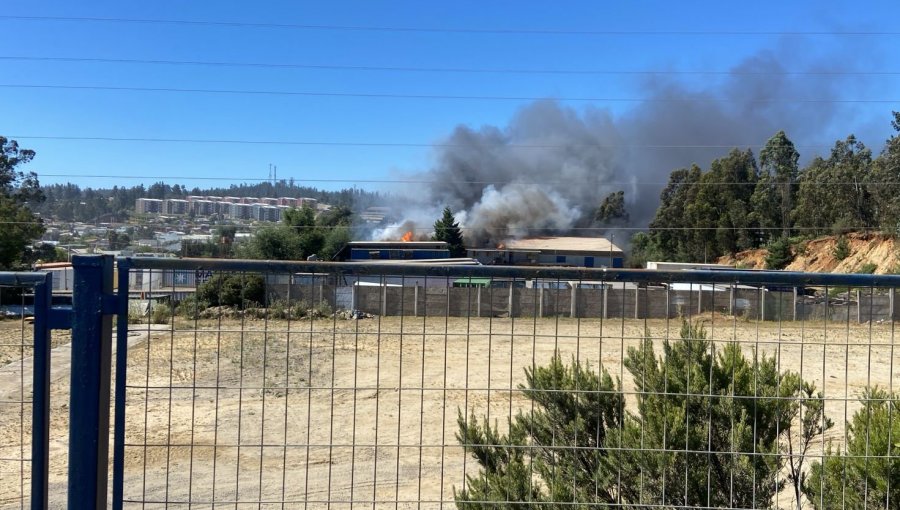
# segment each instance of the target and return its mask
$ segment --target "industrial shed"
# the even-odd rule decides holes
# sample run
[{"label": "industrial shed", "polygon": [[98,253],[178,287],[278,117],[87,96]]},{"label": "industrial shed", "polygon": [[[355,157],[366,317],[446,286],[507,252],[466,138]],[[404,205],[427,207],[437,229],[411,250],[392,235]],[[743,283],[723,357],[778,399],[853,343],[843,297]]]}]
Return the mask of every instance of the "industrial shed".
[{"label": "industrial shed", "polygon": [[469,256],[478,260],[483,264],[567,266],[582,267],[608,267],[619,268],[624,267],[624,251],[604,237],[533,237],[529,238],[509,240],[494,249],[468,249]]}]

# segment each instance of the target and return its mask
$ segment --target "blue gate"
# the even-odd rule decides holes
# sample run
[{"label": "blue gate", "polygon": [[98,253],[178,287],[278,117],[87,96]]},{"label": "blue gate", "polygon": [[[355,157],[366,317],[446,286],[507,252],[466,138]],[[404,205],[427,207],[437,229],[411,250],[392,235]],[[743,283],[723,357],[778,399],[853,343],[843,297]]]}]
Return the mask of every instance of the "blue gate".
[{"label": "blue gate", "polygon": [[[0,343],[4,359],[0,360],[0,381],[3,387],[0,393],[0,417],[11,441],[0,445],[0,469],[5,476],[16,475],[20,482],[12,494],[4,494],[4,501],[18,503],[18,507],[39,510],[47,509],[48,489],[50,408],[50,371],[51,329],[66,329],[66,311],[52,308],[52,274],[38,272],[0,272],[0,319],[5,324],[19,324],[4,328],[4,336]],[[6,485],[4,489],[9,490],[12,486]],[[17,464],[18,469],[9,469]]]}]

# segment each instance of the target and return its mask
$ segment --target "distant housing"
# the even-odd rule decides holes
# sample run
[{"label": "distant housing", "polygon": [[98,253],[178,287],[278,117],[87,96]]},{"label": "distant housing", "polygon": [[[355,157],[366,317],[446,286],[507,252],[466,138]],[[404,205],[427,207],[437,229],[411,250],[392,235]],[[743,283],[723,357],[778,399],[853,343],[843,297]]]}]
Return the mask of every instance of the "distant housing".
[{"label": "distant housing", "polygon": [[269,222],[280,222],[283,209],[309,207],[316,210],[319,206],[318,201],[312,198],[297,198],[285,197],[275,198],[200,196],[188,196],[187,199],[156,199],[140,198],[135,201],[135,211],[139,214],[161,214],[171,216],[182,216],[191,215],[203,217],[211,216],[215,214],[225,218],[240,220],[251,220]]}]

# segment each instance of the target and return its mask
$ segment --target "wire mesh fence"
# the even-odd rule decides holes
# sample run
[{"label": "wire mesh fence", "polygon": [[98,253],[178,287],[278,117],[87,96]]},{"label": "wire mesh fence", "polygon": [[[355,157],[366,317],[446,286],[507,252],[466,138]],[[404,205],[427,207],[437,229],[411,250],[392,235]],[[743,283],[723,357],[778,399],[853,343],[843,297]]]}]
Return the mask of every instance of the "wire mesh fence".
[{"label": "wire mesh fence", "polygon": [[21,272],[0,272],[0,508],[32,508],[36,510],[46,508],[48,460],[47,438],[49,426],[48,400],[49,396],[49,356],[50,352],[49,315],[51,278],[46,274]]},{"label": "wire mesh fence", "polygon": [[820,279],[811,275],[780,276],[768,284],[764,272],[743,279],[757,282],[746,285],[704,273],[638,274],[528,269],[425,269],[411,265],[248,265],[187,261],[165,264],[144,261],[130,271],[127,370],[120,373],[123,392],[121,502],[123,507],[191,507],[490,508],[530,506],[637,508],[891,508],[898,504],[895,403],[893,279],[862,280]]},{"label": "wire mesh fence", "polygon": [[34,347],[31,326],[25,318],[33,316],[26,300],[26,291],[22,286],[0,286],[0,479],[5,480],[0,486],[0,505],[11,508],[24,508],[30,504],[31,433],[30,418],[32,413],[31,376],[28,360],[33,357]]}]

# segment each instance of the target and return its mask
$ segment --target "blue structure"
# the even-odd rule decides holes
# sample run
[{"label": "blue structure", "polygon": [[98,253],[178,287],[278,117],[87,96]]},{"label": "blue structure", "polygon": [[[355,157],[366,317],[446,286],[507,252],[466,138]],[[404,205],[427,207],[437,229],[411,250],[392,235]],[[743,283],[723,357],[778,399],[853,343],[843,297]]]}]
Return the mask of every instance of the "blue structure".
[{"label": "blue structure", "polygon": [[348,243],[341,255],[350,261],[391,260],[416,260],[445,259],[450,257],[450,253],[446,243],[442,241],[412,241],[408,242],[396,241],[357,241]]}]

